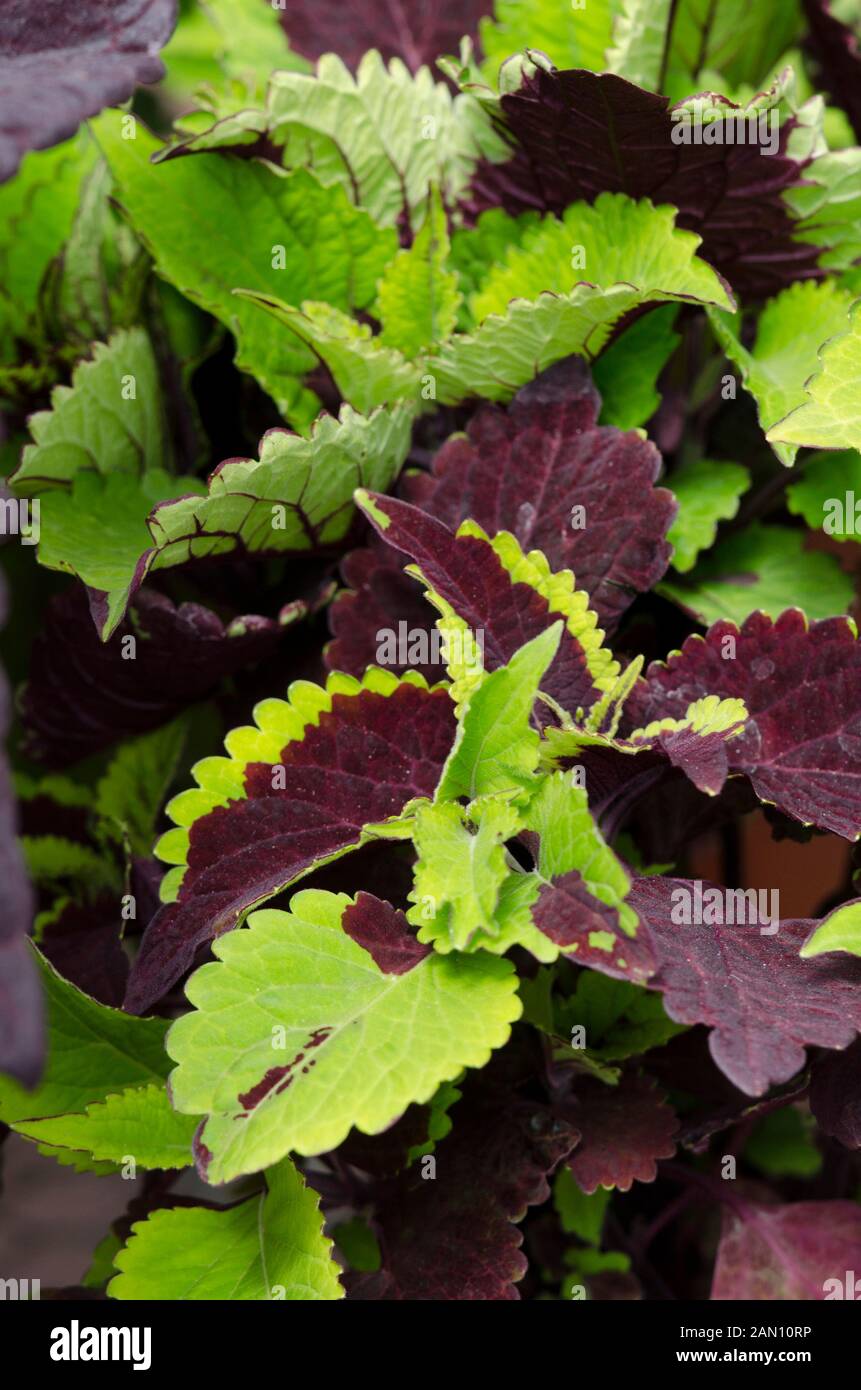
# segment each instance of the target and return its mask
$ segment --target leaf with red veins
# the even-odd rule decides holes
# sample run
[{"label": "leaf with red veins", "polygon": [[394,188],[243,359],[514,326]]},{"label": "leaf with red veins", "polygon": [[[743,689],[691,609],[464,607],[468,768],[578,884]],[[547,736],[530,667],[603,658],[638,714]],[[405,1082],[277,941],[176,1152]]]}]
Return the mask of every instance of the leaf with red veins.
[{"label": "leaf with red veins", "polygon": [[538,68],[517,91],[501,96],[501,113],[512,140],[512,159],[500,165],[481,160],[473,177],[468,212],[472,215],[498,205],[514,216],[531,208],[558,214],[580,199],[592,202],[603,191],[621,192],[634,199],[648,198],[655,204],[670,204],[678,209],[677,225],[702,236],[701,257],[715,267],[743,299],[770,296],[793,281],[817,276],[818,247],[794,241],[794,218],[782,195],[803,180],[804,165],[785,154],[786,126],[781,133],[781,149],[765,159],[758,144],[674,143],[670,100],[613,75],[580,70],[548,71]]},{"label": "leaf with red veins", "polygon": [[749,616],[740,630],[725,620],[712,625],[705,637],[693,636],[664,663],[654,663],[632,693],[625,709],[625,719],[631,727],[669,716],[682,717],[690,702],[708,694],[741,697],[749,712],[744,731],[726,744],[730,770],[747,774],[758,797],[797,820],[854,840],[861,836],[861,647],[850,619],[832,618],[808,624],[800,610],[790,609],[774,621],[760,611]]},{"label": "leaf with red veins", "polygon": [[458,52],[462,35],[477,36],[479,18],[491,12],[493,0],[358,0],[346,6],[341,0],[292,0],[281,18],[291,48],[310,60],[317,60],[323,53],[334,52],[350,67],[355,68],[368,49],[377,49],[386,61],[393,57],[401,58],[413,73],[422,65],[433,65],[438,56]]},{"label": "leaf with red veins", "polygon": [[176,0],[91,0],[73,5],[66,0],[41,0],[37,3],[5,4],[0,19],[0,183],[12,176],[26,151],[49,147],[73,135],[80,123],[105,107],[127,101],[138,84],[156,82],[165,70],[158,54],[172,33],[176,20]]},{"label": "leaf with red veins", "polygon": [[717,1253],[711,1293],[711,1300],[818,1301],[830,1298],[857,1299],[861,1290],[855,1284],[861,1264],[861,1207],[850,1201],[811,1201],[771,1206],[749,1203],[745,1200],[739,1210],[725,1208],[723,1231]]},{"label": "leaf with red veins", "polygon": [[232,800],[195,820],[191,827],[188,866],[177,901],[163,906],[146,930],[130,979],[124,1007],[136,1013],[147,1009],[193,965],[197,951],[216,936],[239,925],[247,912],[319,866],[358,846],[366,839],[364,827],[398,816],[410,799],[433,794],[455,733],[454,707],[446,691],[405,684],[386,696],[364,689],[357,695],[334,695],[332,708],[283,749],[278,764],[284,768],[285,790],[273,790],[273,764],[252,762],[245,770],[245,800]]},{"label": "leaf with red veins", "polygon": [[843,1052],[831,1052],[818,1058],[813,1066],[810,1090],[810,1106],[820,1128],[848,1148],[861,1149],[861,1040],[857,1040]]},{"label": "leaf with red veins", "polygon": [[822,956],[808,961],[800,958],[799,949],[816,924],[808,919],[768,921],[747,900],[743,911],[754,920],[741,925],[675,922],[672,915],[712,916],[710,889],[720,894],[724,918],[741,915],[738,899],[729,900],[728,891],[700,881],[700,911],[696,910],[696,881],[661,877],[636,877],[626,901],[636,911],[657,960],[657,970],[647,984],[663,993],[666,1011],[675,1022],[710,1026],[709,1052],[726,1076],[747,1095],[760,1096],[772,1085],[787,1081],[805,1064],[805,1045],[845,1049],[861,1028],[861,960]]},{"label": "leaf with red veins", "polygon": [[609,1086],[595,1078],[579,1076],[573,1081],[569,1095],[554,1105],[554,1112],[577,1130],[581,1137],[566,1162],[579,1187],[590,1195],[600,1186],[628,1191],[634,1182],[653,1182],[657,1172],[657,1161],[672,1157],[675,1152],[678,1121],[664,1094],[649,1077],[628,1071],[617,1086]]}]

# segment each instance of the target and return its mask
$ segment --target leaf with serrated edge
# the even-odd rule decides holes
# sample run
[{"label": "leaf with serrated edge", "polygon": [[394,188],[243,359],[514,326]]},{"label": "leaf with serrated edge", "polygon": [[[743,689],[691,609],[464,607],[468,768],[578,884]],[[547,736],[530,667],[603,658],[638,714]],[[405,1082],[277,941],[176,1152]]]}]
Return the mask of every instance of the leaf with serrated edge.
[{"label": "leaf with serrated edge", "polygon": [[195,1127],[194,1118],[178,1114],[172,1107],[165,1086],[147,1085],[108,1095],[104,1101],[89,1105],[84,1112],[20,1121],[12,1126],[16,1132],[39,1143],[87,1153],[95,1159],[121,1164],[132,1158],[140,1167],[148,1169],[179,1169],[192,1164],[192,1143]]}]

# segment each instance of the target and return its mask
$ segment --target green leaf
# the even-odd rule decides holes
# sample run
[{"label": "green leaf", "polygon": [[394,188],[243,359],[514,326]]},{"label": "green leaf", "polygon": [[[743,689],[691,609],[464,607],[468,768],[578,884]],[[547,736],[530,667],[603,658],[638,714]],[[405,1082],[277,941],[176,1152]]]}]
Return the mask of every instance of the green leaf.
[{"label": "green leaf", "polygon": [[125,472],[103,476],[91,471],[81,471],[74,479],[71,490],[50,492],[41,499],[41,537],[38,553],[39,562],[48,568],[70,573],[100,593],[100,604],[97,623],[102,640],[108,640],[122,619],[130,599],[153,563],[156,554],[147,521],[154,507],[162,500],[205,492],[205,486],[196,478],[175,478],[157,469],[138,477]]},{"label": "green leaf", "polygon": [[95,344],[92,359],[80,362],[73,372],[71,386],[58,386],[51,392],[51,409],[31,416],[28,424],[34,443],[26,446],[19,466],[10,481],[19,495],[41,495],[46,488],[68,487],[82,470],[92,470],[105,476],[120,473],[136,476],[170,466],[171,453],[157,365],[148,337],[142,328],[118,332],[105,344]]},{"label": "green leaf", "polygon": [[787,608],[802,606],[809,619],[819,619],[847,612],[854,596],[851,578],[842,572],[834,556],[804,549],[804,532],[755,523],[716,546],[683,580],[660,583],[658,590],[706,625],[725,618],[740,625],[751,612],[760,609],[775,618]]},{"label": "green leaf", "polygon": [[626,430],[643,426],[657,410],[661,397],[657,389],[658,377],[681,340],[673,327],[678,311],[674,305],[654,309],[640,317],[605,349],[594,362],[592,368],[593,379],[602,399],[600,423]]},{"label": "green leaf", "polygon": [[151,854],[156,822],[177,767],[187,735],[187,721],[178,719],[162,728],[128,741],[121,745],[97,786],[96,809],[102,818],[112,824],[113,832],[127,835],[132,853],[145,856]]},{"label": "green leaf", "polygon": [[253,375],[295,426],[309,425],[319,409],[316,397],[298,379],[315,365],[311,354],[233,290],[243,287],[263,295],[281,295],[292,303],[318,298],[346,311],[370,307],[379,277],[398,248],[394,229],[381,230],[364,211],[354,208],[342,188],[326,188],[305,170],[288,177],[267,162],[213,154],[167,161],[153,167],[149,158],[162,147],[138,123],[136,140],[121,139],[118,112],[105,112],[94,125],[118,186],[117,197],[153,256],[160,275],[227,326],[237,339],[237,366]]},{"label": "green leaf", "polygon": [[856,301],[851,310],[849,330],[838,333],[821,347],[819,354],[819,368],[806,384],[806,400],[771,429],[768,434],[769,442],[791,446],[834,449],[845,448],[861,449],[861,392],[857,386],[861,375],[861,301]]},{"label": "green leaf", "polygon": [[485,57],[483,69],[489,80],[493,80],[500,65],[513,54],[528,48],[546,54],[558,69],[585,68],[596,72],[604,69],[605,52],[610,42],[614,15],[618,12],[622,0],[589,0],[586,4],[574,5],[568,0],[495,0],[492,18],[484,17],[479,24],[480,44]]},{"label": "green leaf", "polygon": [[443,771],[437,793],[437,798],[475,797],[529,785],[540,759],[540,738],[530,721],[541,680],[556,654],[563,629],[562,621],[557,621],[518,650],[506,665],[488,674],[470,695],[466,709],[462,711],[454,744]]},{"label": "green leaf", "polygon": [[22,836],[20,841],[29,877],[39,886],[55,888],[72,883],[86,889],[89,894],[119,887],[118,872],[110,857],[86,844],[53,835]]},{"label": "green leaf", "polygon": [[465,811],[457,802],[439,802],[418,807],[413,837],[417,858],[410,897],[414,904],[407,916],[419,929],[417,938],[443,952],[470,950],[500,936],[500,924],[495,917],[502,887],[511,872],[504,847],[505,840],[513,837],[521,826],[516,811],[501,801],[488,799]]},{"label": "green leaf", "polygon": [[332,1241],[324,1234],[318,1194],[304,1184],[301,1174],[287,1159],[266,1173],[267,1190],[237,1205],[217,1210],[199,1207],[156,1210],[145,1222],[135,1223],[128,1243],[114,1258],[119,1272],[107,1288],[110,1298],[152,1301],[220,1300],[243,1301],[257,1300],[332,1301],[343,1297],[338,1268],[332,1257]]},{"label": "green leaf", "polygon": [[755,342],[751,351],[745,349],[736,335],[736,327],[725,314],[709,309],[709,316],[718,342],[728,357],[741,371],[744,384],[756,400],[760,423],[781,462],[787,465],[793,464],[799,441],[790,444],[773,426],[807,398],[805,387],[817,367],[819,350],[824,342],[847,327],[851,296],[832,281],[803,281],[795,284],[768,301],[759,318]]},{"label": "green leaf", "polygon": [[812,1117],[796,1106],[788,1106],[761,1117],[744,1148],[744,1158],[768,1177],[777,1178],[789,1177],[808,1178],[815,1176],[822,1169],[823,1157],[815,1141],[816,1130]]},{"label": "green leaf", "polygon": [[400,251],[386,269],[380,282],[375,313],[382,323],[379,342],[382,346],[396,349],[410,359],[444,341],[454,330],[460,298],[457,274],[446,268],[450,248],[445,211],[438,190],[434,189],[423,226],[409,249]]},{"label": "green leaf", "polygon": [[861,956],[861,902],[855,901],[839,907],[826,916],[802,947],[800,953],[803,958],[808,959],[833,951],[842,951]]},{"label": "green leaf", "polygon": [[823,247],[819,265],[834,270],[848,270],[861,258],[861,149],[856,147],[852,139],[852,148],[829,151],[820,155],[804,167],[803,178],[784,192],[783,197],[798,219],[795,234],[799,240]]},{"label": "green leaf", "polygon": [[[291,1151],[310,1156],[340,1145],[353,1125],[365,1133],[381,1133],[412,1102],[428,1101],[442,1081],[454,1079],[464,1066],[484,1066],[492,1049],[503,1045],[520,1010],[514,971],[508,963],[485,955],[444,957],[433,952],[404,974],[389,976],[340,927],[350,898],[308,889],[293,896],[290,912],[262,911],[252,914],[246,930],[226,934],[212,944],[218,962],[202,966],[190,979],[186,992],[194,1009],[172,1025],[168,1049],[178,1065],[170,1077],[174,1104],[184,1113],[209,1115],[199,1137],[209,1182],[219,1183],[268,1165]],[[276,1083],[287,1074],[293,1078],[288,1088]]]},{"label": "green leaf", "polygon": [[96,1002],[58,974],[36,950],[44,986],[48,1019],[48,1057],[42,1080],[34,1091],[27,1091],[8,1077],[0,1076],[0,1120],[10,1125],[23,1120],[84,1111],[85,1107],[123,1089],[163,1083],[170,1066],[164,1048],[167,1020],[139,1018]]},{"label": "green leaf", "polygon": [[606,1062],[622,1061],[663,1045],[679,1033],[686,1031],[686,1026],[675,1023],[667,1016],[661,995],[644,987],[591,971],[584,971],[578,978],[575,991],[560,1007],[557,1014],[557,1030],[568,1037],[575,1026],[583,1027],[590,1055]]},{"label": "green leaf", "polygon": [[621,8],[613,27],[613,43],[606,56],[606,69],[642,87],[655,91],[659,90],[665,56],[667,23],[673,7],[672,0],[621,0]]},{"label": "green leaf", "polygon": [[791,513],[802,516],[812,529],[821,529],[837,540],[856,539],[861,531],[861,516],[856,513],[857,504],[861,501],[861,455],[855,449],[832,453],[822,453],[810,456],[804,461],[802,476],[787,489],[787,506]]},{"label": "green leaf", "polygon": [[144,1169],[177,1169],[192,1165],[192,1141],[196,1124],[194,1117],[181,1115],[172,1109],[164,1084],[130,1088],[88,1106],[84,1112],[23,1121],[11,1126],[16,1132],[39,1143],[87,1153],[97,1160],[108,1160],[115,1164],[125,1164],[131,1159]]},{"label": "green leaf", "polygon": [[601,1242],[601,1235],[607,1207],[612,1198],[612,1190],[600,1186],[591,1194],[585,1194],[577,1184],[570,1169],[564,1163],[555,1176],[553,1187],[553,1199],[563,1232],[575,1235],[589,1245],[598,1246]]},{"label": "green leaf", "polygon": [[693,568],[699,551],[711,549],[717,534],[718,522],[736,517],[740,497],[749,487],[751,477],[745,468],[733,462],[717,462],[703,459],[683,467],[666,480],[679,504],[679,511],[668,532],[668,539],[674,547],[673,566],[678,572],[686,572]]},{"label": "green leaf", "polygon": [[[314,77],[284,71],[273,74],[267,102],[268,129],[272,138],[283,145],[285,167],[311,166],[323,185],[338,184],[383,227],[394,228],[404,213],[415,230],[425,218],[431,185],[439,187],[446,206],[454,207],[467,189],[475,164],[482,155],[500,160],[507,157],[507,146],[476,99],[468,94],[453,95],[445,82],[435,82],[427,67],[412,74],[398,58],[385,65],[376,49],[364,54],[354,77],[339,58],[329,52],[320,59]],[[294,303],[323,295],[288,296]]]},{"label": "green leaf", "polygon": [[753,6],[746,0],[680,0],[672,8],[672,28],[668,46],[662,89],[674,102],[710,86],[706,75],[710,72],[721,74],[721,91],[747,84],[757,89],[769,77],[776,63],[795,40],[801,27],[799,0],[758,0]]}]

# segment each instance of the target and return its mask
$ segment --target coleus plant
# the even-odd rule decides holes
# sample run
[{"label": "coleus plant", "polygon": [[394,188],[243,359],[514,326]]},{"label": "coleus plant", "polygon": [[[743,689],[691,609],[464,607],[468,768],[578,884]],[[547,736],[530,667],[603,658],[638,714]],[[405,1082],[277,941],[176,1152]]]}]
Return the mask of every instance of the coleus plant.
[{"label": "coleus plant", "polygon": [[[0,852],[8,900],[0,931],[0,1122],[63,1166],[142,1179],[82,1277],[87,1295],[121,1300],[842,1298],[861,1259],[861,908],[847,846],[861,838],[861,650],[852,616],[861,476],[861,151],[856,147],[859,8],[852,1],[594,0],[580,9],[539,0],[383,5],[183,3],[130,8],[92,4],[0,21],[12,96],[0,109],[4,568],[7,572],[8,764],[0,768]],[[783,915],[738,852],[757,822],[788,846],[844,846],[842,878],[819,883],[807,915]],[[67,77],[34,108],[30,75]],[[702,844],[718,833],[725,854],[704,879]],[[175,1190],[192,1167],[195,1197]]]}]

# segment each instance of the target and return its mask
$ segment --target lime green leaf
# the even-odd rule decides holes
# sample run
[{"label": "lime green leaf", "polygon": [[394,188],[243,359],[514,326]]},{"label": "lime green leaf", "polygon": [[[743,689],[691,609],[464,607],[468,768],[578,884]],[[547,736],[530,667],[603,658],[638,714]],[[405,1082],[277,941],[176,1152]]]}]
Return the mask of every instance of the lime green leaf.
[{"label": "lime green leaf", "polygon": [[437,793],[440,798],[474,797],[528,785],[538,765],[540,754],[540,737],[530,722],[541,679],[555,656],[562,632],[562,621],[557,621],[518,650],[506,665],[487,675],[473,691],[461,716],[454,744],[445,766]]},{"label": "lime green leaf", "polygon": [[21,836],[21,844],[29,877],[38,885],[55,889],[63,885],[75,884],[92,894],[119,885],[117,872],[109,856],[85,844],[54,835]]},{"label": "lime green leaf", "polygon": [[823,530],[837,540],[856,539],[861,533],[861,511],[857,508],[861,500],[861,454],[854,449],[832,453],[821,453],[805,459],[802,475],[787,490],[787,506],[791,513],[802,516],[810,527]]},{"label": "lime green leaf", "polygon": [[129,1242],[115,1257],[115,1267],[120,1271],[107,1288],[110,1298],[154,1301],[215,1300],[249,1301],[253,1300],[332,1301],[343,1297],[338,1267],[332,1258],[332,1241],[324,1235],[318,1195],[304,1184],[301,1174],[287,1159],[266,1173],[267,1191],[238,1205],[218,1210],[196,1207],[157,1210],[144,1222],[134,1224]]},{"label": "lime green leaf", "polygon": [[[384,975],[370,955],[343,931],[340,920],[351,900],[345,896],[309,890],[294,895],[289,913],[262,910],[250,916],[247,930],[229,933],[213,943],[217,963],[202,966],[190,979],[186,992],[194,1009],[172,1025],[168,1048],[178,1065],[170,1077],[173,1102],[183,1113],[208,1114],[199,1139],[208,1181],[219,1183],[270,1164],[290,1151],[311,1155],[337,1147],[353,1125],[366,1133],[380,1133],[411,1103],[428,1101],[442,1081],[454,1079],[464,1066],[484,1066],[492,1050],[503,1045],[520,1010],[514,971],[508,963],[484,955],[444,957],[433,952],[404,974]],[[287,1088],[275,1084],[286,1068],[293,1081]],[[315,1064],[302,1070],[293,1064],[309,1054]]]},{"label": "lime green leaf", "polygon": [[[451,238],[450,264],[458,273],[462,290],[470,296],[476,292],[493,267],[500,263],[510,247],[521,243],[527,231],[541,223],[541,215],[536,211],[525,212],[514,218],[501,208],[491,208],[481,213],[474,226],[468,229],[455,228]],[[471,319],[467,313],[464,327],[470,327]]]},{"label": "lime green leaf", "polygon": [[707,625],[724,618],[739,624],[752,612],[759,609],[775,617],[788,608],[801,606],[809,619],[819,619],[848,612],[854,592],[850,576],[844,574],[833,556],[804,549],[804,533],[755,523],[715,547],[683,580],[661,583],[657,589]]},{"label": "lime green leaf", "polygon": [[842,951],[861,956],[861,902],[856,900],[837,908],[826,916],[800,950],[801,956],[806,959],[834,951]]},{"label": "lime green leaf", "polygon": [[413,838],[418,858],[411,898],[414,904],[407,916],[418,928],[418,941],[432,943],[443,952],[469,950],[500,934],[500,925],[495,918],[501,887],[511,872],[503,843],[517,833],[520,824],[515,810],[503,802],[488,800],[467,813],[457,802],[439,802],[418,807]]},{"label": "lime green leaf", "polygon": [[655,91],[659,90],[666,45],[665,38],[668,20],[673,7],[670,0],[621,0],[620,11],[613,26],[613,43],[606,56],[606,69],[638,85]]},{"label": "lime green leaf", "polygon": [[744,1147],[744,1158],[768,1177],[778,1178],[787,1177],[809,1178],[815,1176],[822,1168],[823,1156],[816,1144],[813,1118],[796,1106],[787,1106],[762,1117]]},{"label": "lime green leaf", "polygon": [[507,58],[521,50],[536,49],[547,55],[557,69],[584,68],[594,71],[603,71],[605,54],[610,41],[614,14],[619,10],[621,0],[589,0],[586,4],[572,5],[569,0],[495,0],[493,18],[483,17],[479,26],[481,48],[485,56],[484,70],[489,80],[495,78],[498,68]]},{"label": "lime green leaf", "polygon": [[769,442],[797,447],[861,449],[861,391],[858,386],[861,375],[861,301],[856,301],[851,312],[850,325],[847,332],[839,332],[821,347],[819,354],[819,368],[806,384],[806,400],[770,430],[768,436]]},{"label": "lime green leaf", "polygon": [[91,360],[80,362],[73,372],[71,386],[56,386],[51,395],[51,409],[33,415],[28,422],[34,442],[24,449],[21,462],[11,481],[19,495],[42,494],[45,489],[69,485],[81,470],[93,470],[104,475],[123,473],[138,476],[150,470],[162,470],[170,464],[170,448],[157,366],[149,339],[142,328],[118,332],[105,344],[96,344]]},{"label": "lime green leaf", "polygon": [[152,849],[155,825],[183,749],[187,732],[187,721],[179,719],[155,731],[125,742],[114,755],[106,772],[98,784],[96,806],[99,815],[111,824],[115,834],[127,835],[132,854],[149,855]]},{"label": "lime green leaf", "polygon": [[[852,148],[829,151],[820,155],[804,168],[803,178],[784,192],[783,199],[789,204],[798,220],[795,233],[798,239],[824,248],[819,264],[833,270],[848,270],[861,258],[861,149],[854,146],[854,138],[850,143]],[[837,113],[829,110],[826,117]]]},{"label": "lime green leaf", "polygon": [[50,491],[41,500],[41,537],[37,559],[47,568],[72,573],[101,595],[97,624],[103,640],[107,640],[122,619],[129,601],[148,571],[156,555],[146,521],[156,504],[163,500],[205,491],[204,485],[195,478],[175,478],[160,470],[152,470],[140,477],[125,472],[103,476],[87,470],[76,474],[70,491]]},{"label": "lime green leaf", "polygon": [[423,226],[409,249],[400,251],[387,268],[380,282],[375,313],[382,323],[379,341],[382,346],[396,349],[409,358],[435,346],[450,336],[454,329],[460,298],[457,275],[446,267],[450,248],[446,215],[438,190],[434,189]]},{"label": "lime green leaf", "polygon": [[748,84],[755,89],[765,81],[778,61],[795,40],[800,30],[800,6],[797,0],[760,0],[754,5],[742,0],[679,0],[672,8],[672,25],[662,89],[674,102],[709,86],[708,73],[721,74],[720,91]]},{"label": "lime green leaf", "polygon": [[85,1112],[22,1121],[12,1126],[19,1134],[41,1143],[87,1153],[97,1160],[108,1160],[116,1164],[127,1164],[130,1159],[144,1169],[168,1169],[189,1166],[192,1162],[192,1141],[196,1124],[194,1117],[181,1115],[172,1109],[164,1084],[130,1088],[88,1106]]},{"label": "lime green leaf", "polygon": [[746,387],[756,400],[760,423],[781,462],[787,465],[793,464],[799,441],[790,441],[773,426],[807,398],[806,384],[818,365],[818,353],[824,342],[847,327],[851,296],[832,281],[802,281],[788,288],[767,303],[758,321],[756,340],[751,351],[744,348],[737,336],[736,326],[725,314],[709,309],[709,316],[717,339],[727,356],[740,370]]},{"label": "lime green leaf", "polygon": [[601,1234],[607,1207],[612,1197],[612,1190],[600,1186],[591,1194],[585,1194],[577,1184],[569,1167],[563,1164],[556,1175],[553,1186],[554,1205],[559,1216],[562,1229],[566,1233],[575,1235],[590,1245],[597,1246],[601,1244]]},{"label": "lime green leaf", "polygon": [[604,350],[592,365],[592,376],[602,398],[600,422],[626,430],[643,426],[655,412],[662,398],[655,385],[659,376],[681,339],[673,327],[678,311],[674,305],[654,309],[640,317]]},{"label": "lime green leaf", "polygon": [[719,521],[733,519],[737,513],[741,494],[747,490],[750,480],[748,471],[736,463],[699,460],[675,472],[667,481],[679,504],[679,511],[668,532],[668,538],[674,547],[673,566],[678,572],[686,572],[693,568],[699,552],[710,548],[715,541]]},{"label": "lime green leaf", "polygon": [[27,1091],[10,1079],[0,1075],[0,1120],[6,1123],[82,1111],[87,1106],[123,1089],[164,1082],[170,1064],[163,1045],[168,1025],[164,1019],[142,1019],[94,1001],[62,977],[36,952],[45,990],[48,1018],[48,1058],[42,1081],[34,1091]]},{"label": "lime green leaf", "polygon": [[342,188],[326,188],[304,170],[288,177],[267,162],[214,155],[175,159],[152,166],[149,158],[162,147],[138,124],[136,140],[121,139],[118,112],[106,112],[95,125],[116,182],[119,201],[153,255],[158,273],[225,324],[237,338],[237,366],[251,373],[297,426],[311,423],[319,404],[298,379],[315,364],[312,354],[249,303],[232,294],[241,286],[264,295],[282,295],[291,303],[318,298],[344,310],[368,308],[374,299],[377,281],[398,246],[395,231],[379,229],[365,211],[354,208]]},{"label": "lime green leaf", "polygon": [[[435,82],[427,67],[413,75],[398,58],[386,65],[374,49],[362,58],[354,77],[334,53],[321,57],[314,77],[288,72],[275,72],[270,85],[267,114],[271,137],[284,145],[284,163],[287,167],[310,166],[324,185],[338,184],[382,226],[393,228],[405,212],[414,229],[421,225],[426,212],[431,184],[439,187],[446,205],[453,208],[466,190],[478,157],[507,158],[507,147],[478,102],[469,94],[453,95],[445,82]],[[290,296],[293,303],[323,295]]]},{"label": "lime green leaf", "polygon": [[679,1033],[686,1031],[686,1026],[675,1023],[667,1016],[661,995],[642,986],[586,970],[578,978],[575,992],[560,1008],[557,1017],[557,1030],[569,1037],[574,1027],[583,1027],[590,1054],[605,1062],[622,1061],[663,1045]]}]

